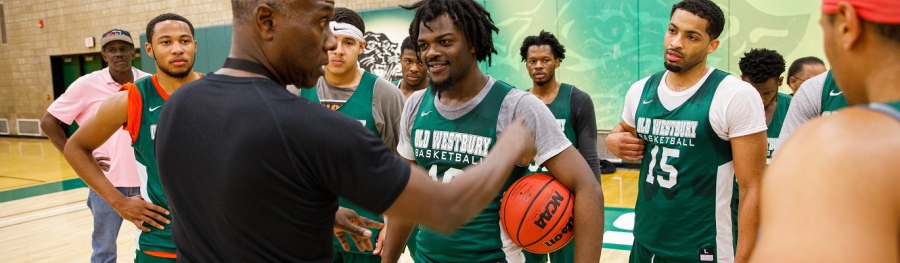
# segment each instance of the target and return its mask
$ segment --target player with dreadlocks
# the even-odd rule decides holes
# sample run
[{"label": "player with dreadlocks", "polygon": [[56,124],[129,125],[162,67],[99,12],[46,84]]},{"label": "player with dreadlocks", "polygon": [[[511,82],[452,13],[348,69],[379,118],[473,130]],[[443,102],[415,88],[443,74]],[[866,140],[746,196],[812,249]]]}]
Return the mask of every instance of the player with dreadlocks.
[{"label": "player with dreadlocks", "polygon": [[[537,155],[534,160],[536,165],[546,167],[550,173],[578,197],[575,201],[576,262],[599,262],[603,224],[602,191],[587,163],[562,132],[547,106],[534,96],[484,74],[479,68],[477,62],[487,60],[496,53],[491,34],[499,31],[484,8],[471,0],[425,0],[404,8],[417,10],[410,28],[410,37],[416,41],[419,54],[431,74],[430,87],[412,94],[401,114],[399,143],[397,149],[400,156],[428,171],[433,180],[450,184],[461,170],[480,162],[480,153],[456,147],[442,147],[439,141],[429,142],[433,137],[427,134],[452,134],[455,141],[485,141],[487,145],[515,119],[524,117],[526,126],[534,130]],[[525,262],[523,251],[500,228],[499,210],[501,195],[498,194],[490,205],[467,224],[451,235],[443,235],[423,226],[416,238],[417,250],[413,257],[416,262]],[[413,225],[391,217],[387,226],[383,262],[396,262]],[[513,171],[504,188],[523,175],[527,169],[522,167]]]},{"label": "player with dreadlocks", "polygon": [[767,157],[767,164],[770,163],[775,146],[779,138],[779,134],[790,104],[791,96],[778,92],[778,88],[783,84],[784,78],[781,74],[785,72],[786,63],[782,56],[775,51],[766,49],[752,49],[740,59],[739,64],[742,80],[751,84],[759,93],[763,102],[766,114],[768,146]]}]

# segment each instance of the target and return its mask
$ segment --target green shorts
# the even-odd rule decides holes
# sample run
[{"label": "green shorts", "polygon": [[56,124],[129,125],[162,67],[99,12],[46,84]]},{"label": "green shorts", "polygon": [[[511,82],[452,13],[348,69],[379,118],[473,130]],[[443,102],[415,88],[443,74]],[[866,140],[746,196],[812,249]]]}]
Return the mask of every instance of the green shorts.
[{"label": "green shorts", "polygon": [[164,258],[152,256],[143,252],[144,251],[136,250],[135,253],[135,257],[134,262],[137,263],[175,263],[177,259],[173,258]]}]

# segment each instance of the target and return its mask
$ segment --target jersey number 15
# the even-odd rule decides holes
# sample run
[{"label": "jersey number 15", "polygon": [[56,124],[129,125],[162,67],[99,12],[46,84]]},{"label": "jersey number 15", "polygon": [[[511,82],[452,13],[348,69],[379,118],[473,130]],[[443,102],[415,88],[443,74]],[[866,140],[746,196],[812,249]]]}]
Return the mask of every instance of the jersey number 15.
[{"label": "jersey number 15", "polygon": [[[658,181],[660,186],[666,188],[671,188],[677,184],[677,180],[678,172],[676,168],[666,162],[671,158],[679,158],[680,152],[678,149],[674,149],[657,146],[653,147],[650,153],[651,155],[651,160],[649,165],[647,177],[646,181],[651,184],[654,184],[654,178]],[[668,179],[664,178],[663,175],[654,175],[657,162],[659,165],[661,170],[669,174]],[[662,155],[658,163],[657,161],[657,155],[659,152],[659,148],[662,148]]]}]

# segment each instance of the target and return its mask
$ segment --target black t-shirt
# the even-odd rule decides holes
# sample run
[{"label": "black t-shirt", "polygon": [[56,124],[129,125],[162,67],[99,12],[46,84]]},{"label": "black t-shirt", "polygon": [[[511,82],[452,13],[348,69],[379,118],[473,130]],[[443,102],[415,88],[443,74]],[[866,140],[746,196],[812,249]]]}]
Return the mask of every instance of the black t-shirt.
[{"label": "black t-shirt", "polygon": [[179,262],[331,262],[334,213],[340,196],[372,212],[381,213],[393,203],[408,182],[410,169],[408,164],[391,154],[379,138],[365,128],[357,121],[292,94],[272,80],[260,78],[242,78],[211,74],[184,86],[172,95],[162,111],[156,137],[156,149],[161,182],[173,216],[171,225]]}]

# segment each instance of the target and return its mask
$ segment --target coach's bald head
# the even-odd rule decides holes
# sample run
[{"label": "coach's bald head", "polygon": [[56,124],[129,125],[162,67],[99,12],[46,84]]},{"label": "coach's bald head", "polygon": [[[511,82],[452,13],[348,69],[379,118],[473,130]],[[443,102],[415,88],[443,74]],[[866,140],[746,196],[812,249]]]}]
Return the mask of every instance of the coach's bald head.
[{"label": "coach's bald head", "polygon": [[232,46],[229,57],[250,60],[260,63],[270,71],[281,85],[293,84],[299,87],[311,87],[322,74],[322,65],[327,63],[327,51],[335,48],[334,38],[328,24],[333,14],[334,0],[304,0],[284,1],[232,0],[233,16],[233,27]]}]

